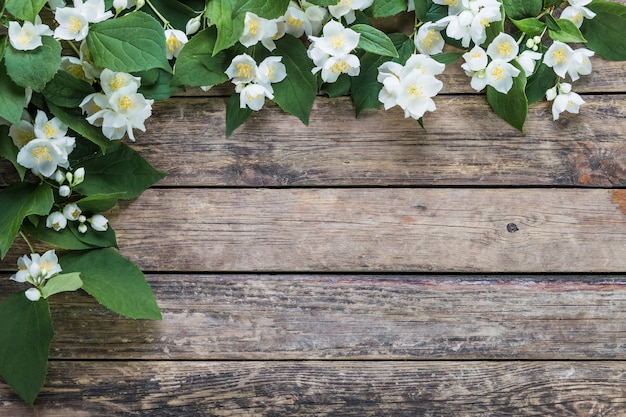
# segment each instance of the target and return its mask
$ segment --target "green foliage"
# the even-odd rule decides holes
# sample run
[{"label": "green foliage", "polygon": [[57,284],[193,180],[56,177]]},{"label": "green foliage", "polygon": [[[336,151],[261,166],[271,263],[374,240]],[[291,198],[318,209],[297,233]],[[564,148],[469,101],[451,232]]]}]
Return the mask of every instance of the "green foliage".
[{"label": "green foliage", "polygon": [[387,58],[371,53],[367,52],[361,57],[361,69],[360,73],[354,80],[351,86],[351,93],[355,108],[355,112],[357,116],[365,109],[375,109],[379,108],[381,104],[378,99],[378,95],[382,87],[377,80],[378,74],[378,67],[388,60]]},{"label": "green foliage", "polygon": [[512,63],[521,71],[520,75],[513,79],[513,85],[507,94],[500,93],[490,86],[487,89],[487,99],[492,109],[497,115],[519,131],[523,133],[523,128],[528,112],[528,101],[525,93],[526,81],[523,70],[517,63]]},{"label": "green foliage", "polygon": [[270,1],[264,0],[237,0],[233,8],[232,14],[233,16],[240,15],[245,15],[246,12],[250,12],[266,19],[273,19],[281,17],[286,11],[289,5],[289,0],[274,0]]},{"label": "green foliage", "polygon": [[67,227],[61,230],[57,231],[46,226],[44,221],[39,221],[36,226],[29,222],[24,222],[22,229],[25,233],[41,241],[49,244],[57,248],[68,250],[83,250],[106,247],[117,247],[116,236],[114,231],[110,226],[105,232],[96,231],[89,227],[85,233],[80,233],[75,222],[68,222]]},{"label": "green foliage", "polygon": [[156,76],[152,82],[148,83],[142,81],[141,87],[139,88],[138,92],[143,94],[146,98],[161,101],[169,98],[179,89],[174,85],[172,83],[173,75],[170,71],[166,71],[160,68],[156,68],[148,71],[150,72],[154,72]]},{"label": "green foliage", "polygon": [[504,0],[502,1],[504,8],[505,12],[508,17],[518,20],[537,16],[541,13],[543,6],[543,0]]},{"label": "green foliage", "polygon": [[374,0],[372,8],[372,16],[376,18],[387,17],[396,15],[406,10],[407,2],[406,0]]},{"label": "green foliage", "polygon": [[30,51],[15,50],[12,46],[8,46],[5,52],[5,60],[7,75],[18,85],[25,88],[29,87],[38,92],[42,91],[48,82],[53,79],[58,69],[61,62],[61,46],[59,42],[50,36],[42,36],[42,46]]},{"label": "green foliage", "polygon": [[240,94],[232,94],[227,103],[226,112],[226,136],[229,137],[237,128],[247,121],[250,116],[252,115],[253,111],[248,108],[240,108]]},{"label": "green foliage", "polygon": [[626,6],[616,3],[596,0],[586,6],[591,10],[597,14],[593,19],[585,19],[581,28],[582,34],[587,41],[587,46],[605,59],[619,61],[626,60]]},{"label": "green foliage", "polygon": [[212,55],[215,55],[221,51],[236,44],[243,32],[245,15],[240,13],[233,17],[233,13],[236,0],[212,0],[208,3],[205,14],[205,17],[217,27],[217,37]]},{"label": "green foliage", "polygon": [[[187,21],[193,18],[197,15],[196,10],[202,10],[204,7],[204,2],[198,2],[197,0],[195,5],[188,3],[194,3],[193,1],[161,0],[151,0],[152,5],[158,10],[160,14],[164,16],[173,27],[184,32],[185,30]],[[143,7],[141,10],[147,13],[158,20],[159,18],[150,7]]]},{"label": "green foliage", "polygon": [[429,12],[433,6],[432,0],[411,0],[414,2],[415,14],[418,21],[427,21]]},{"label": "green foliage", "polygon": [[24,88],[19,86],[13,82],[7,73],[4,63],[0,61],[0,117],[2,117],[14,124],[19,124],[26,99]]},{"label": "green foliage", "polygon": [[366,51],[374,53],[383,56],[398,57],[398,53],[392,41],[386,34],[370,25],[362,24],[356,24],[351,27],[351,29],[360,34],[359,42],[358,46]]},{"label": "green foliage", "polygon": [[459,60],[462,56],[465,53],[461,52],[444,52],[446,53],[442,53],[432,56],[433,59],[438,62],[447,65],[452,64]]},{"label": "green foliage", "polygon": [[557,24],[559,25],[560,31],[548,30],[549,35],[553,40],[568,43],[583,43],[587,42],[580,31],[573,22],[567,19],[558,19]]},{"label": "green foliage", "polygon": [[63,274],[59,274],[47,280],[46,284],[42,289],[42,294],[43,298],[48,298],[53,295],[63,292],[75,291],[82,287],[82,281],[80,278],[80,273],[76,272],[75,273]]},{"label": "green foliage", "polygon": [[123,193],[123,199],[135,198],[148,188],[166,175],[153,167],[137,152],[123,143],[118,142],[103,155],[99,155],[83,160],[82,165],[88,173],[83,182],[75,187],[76,191],[87,196],[99,194],[110,194]]},{"label": "green foliage", "polygon": [[526,93],[529,105],[544,99],[546,95],[546,91],[556,85],[558,77],[551,68],[542,63],[537,68],[532,76],[527,80]]},{"label": "green foliage", "polygon": [[21,180],[23,181],[26,173],[26,169],[24,167],[17,163],[17,155],[19,150],[14,144],[11,139],[8,135],[9,131],[9,126],[0,126],[0,157],[3,157],[10,161],[17,171]]},{"label": "green foliage", "polygon": [[125,193],[114,193],[110,194],[96,194],[84,197],[76,201],[76,203],[83,212],[94,212],[92,213],[103,212],[112,209],[117,203],[119,199],[124,197]]},{"label": "green foliage", "polygon": [[23,291],[11,295],[0,303],[0,367],[0,373],[6,382],[12,387],[15,392],[29,404],[33,404],[45,381],[50,344],[54,335],[49,307],[47,300],[43,298],[35,302],[28,301]]},{"label": "green foliage", "polygon": [[351,77],[347,74],[341,74],[338,78],[334,83],[324,83],[321,88],[321,92],[325,93],[332,98],[346,95],[350,92],[351,84]]},{"label": "green foliage", "polygon": [[88,83],[75,77],[69,73],[61,70],[57,72],[52,81],[48,83],[42,92],[45,98],[48,102],[60,107],[74,108],[78,107],[82,101],[86,96],[95,92],[94,88]]},{"label": "green foliage", "polygon": [[12,15],[18,19],[27,21],[34,22],[36,17],[39,13],[45,4],[46,4],[47,0],[6,0],[5,7]]},{"label": "green foliage", "polygon": [[104,136],[100,128],[92,125],[87,121],[79,108],[70,108],[60,107],[49,101],[47,104],[50,111],[71,129],[95,144],[99,146],[102,151],[114,145],[106,136]]},{"label": "green foliage", "polygon": [[546,24],[537,18],[532,17],[519,20],[510,19],[515,26],[526,35],[533,36],[541,35],[546,27]]},{"label": "green foliage", "polygon": [[311,72],[313,66],[312,61],[308,58],[306,50],[302,43],[297,39],[290,36],[286,36],[276,42],[277,49],[271,54],[283,57],[282,62],[286,68],[287,77],[282,81],[272,85],[274,89],[274,100],[284,111],[297,117],[305,124],[308,124],[310,113],[317,94],[317,84],[315,76]]},{"label": "green foliage", "polygon": [[166,41],[162,25],[152,17],[145,13],[137,11],[115,19],[110,19],[99,23],[91,24],[86,40],[94,62],[98,66],[115,71],[129,72],[144,71],[154,68],[161,68],[168,71],[171,69],[166,56]]},{"label": "green foliage", "polygon": [[72,252],[61,258],[60,263],[64,272],[80,272],[80,276],[83,282],[82,288],[96,299],[100,304],[117,313],[130,318],[161,319],[161,315],[152,291],[143,274],[136,265],[126,259],[113,249],[97,249],[82,253]]},{"label": "green foliage", "polygon": [[28,216],[33,215],[47,215],[50,211],[54,202],[52,190],[47,184],[34,184],[21,182],[12,184],[0,192],[0,258],[4,258],[18,233],[23,220]]},{"label": "green foliage", "polygon": [[213,54],[214,49],[217,38],[217,32],[215,27],[211,27],[196,34],[184,47],[181,51],[177,59],[172,84],[178,86],[206,86],[219,84],[228,80],[227,76],[224,72],[228,66],[227,55],[225,51]]}]

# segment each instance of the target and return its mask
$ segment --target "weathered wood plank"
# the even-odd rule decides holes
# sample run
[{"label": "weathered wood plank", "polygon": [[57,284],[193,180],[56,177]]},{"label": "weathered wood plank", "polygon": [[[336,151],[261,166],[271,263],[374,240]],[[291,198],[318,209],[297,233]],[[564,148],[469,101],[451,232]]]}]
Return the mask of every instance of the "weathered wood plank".
[{"label": "weathered wood plank", "polygon": [[[124,319],[100,307],[86,295],[54,296],[51,306],[56,332],[50,355],[54,359],[147,360],[228,360],[392,359],[451,360],[486,359],[626,359],[626,280],[594,277],[558,278],[541,276],[488,278],[479,276],[447,277],[419,276],[368,276],[150,275],[149,279],[163,313],[162,322]],[[20,284],[1,282],[0,295],[21,289]]]},{"label": "weathered wood plank", "polygon": [[130,416],[343,416],[525,416],[620,416],[626,409],[626,364],[619,362],[321,362],[61,362],[53,361],[51,365],[47,383],[33,410],[27,407],[4,385],[0,385],[0,396],[4,415],[54,417],[103,415]]}]

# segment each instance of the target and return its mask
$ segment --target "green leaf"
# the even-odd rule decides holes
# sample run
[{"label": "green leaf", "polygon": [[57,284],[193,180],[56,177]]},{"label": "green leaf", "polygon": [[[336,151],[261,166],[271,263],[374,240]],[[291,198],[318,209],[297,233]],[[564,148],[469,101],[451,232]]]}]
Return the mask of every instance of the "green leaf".
[{"label": "green leaf", "polygon": [[82,198],[75,202],[83,212],[94,213],[102,212],[107,211],[111,209],[116,206],[119,199],[124,197],[124,193],[114,193],[110,194],[97,194]]},{"label": "green leaf", "polygon": [[587,40],[587,47],[606,59],[618,61],[626,60],[626,17],[626,6],[617,3],[601,1],[597,0],[586,6],[597,15],[592,19],[585,19],[581,27],[582,34]]},{"label": "green leaf", "polygon": [[14,124],[19,124],[26,100],[25,93],[25,89],[15,84],[8,75],[3,61],[0,61],[0,117],[2,117]]},{"label": "green leaf", "polygon": [[12,15],[18,19],[28,21],[34,23],[36,17],[39,13],[45,4],[46,4],[47,0],[6,0],[5,6],[7,11],[9,11]]},{"label": "green leaf", "polygon": [[63,292],[75,291],[82,287],[82,281],[80,278],[80,273],[70,273],[68,274],[60,274],[48,279],[45,285],[42,289],[43,298],[48,298],[52,295],[57,294]]},{"label": "green leaf", "polygon": [[310,3],[314,5],[322,6],[326,6],[335,5],[338,3],[338,0],[309,0],[308,3]]},{"label": "green leaf", "polygon": [[[488,45],[499,35],[504,31],[504,19],[500,20],[501,21],[490,22],[489,26],[486,27],[485,31],[487,36],[485,42],[481,45]],[[446,38],[446,43],[453,45],[455,44],[452,42],[444,35],[445,40]],[[502,15],[504,12],[504,5],[500,9]],[[466,48],[461,48],[464,49]]]},{"label": "green leaf", "polygon": [[462,55],[465,53],[461,52],[444,52],[446,53],[442,53],[435,55],[431,57],[436,61],[443,64],[448,65],[452,64],[462,57]]},{"label": "green leaf", "polygon": [[151,70],[149,71],[156,71],[157,75],[156,80],[152,83],[142,83],[138,91],[143,94],[146,98],[161,101],[170,98],[179,88],[172,86],[171,81],[173,77],[170,71],[165,71],[159,68]]},{"label": "green leaf", "polygon": [[372,15],[376,18],[394,16],[398,14],[407,10],[407,0],[374,0],[372,8]]},{"label": "green leaf", "polygon": [[364,109],[375,109],[379,108],[381,104],[378,98],[379,93],[382,87],[381,83],[377,82],[378,72],[378,67],[389,59],[372,53],[366,52],[361,58],[361,70],[358,76],[354,80],[351,87],[351,94],[355,107],[355,111],[357,118]]},{"label": "green leaf", "polygon": [[51,102],[47,102],[50,111],[72,130],[100,147],[103,152],[108,148],[112,147],[114,143],[106,137],[103,134],[100,128],[92,125],[87,121],[79,108],[67,108],[56,106]]},{"label": "green leaf", "polygon": [[0,373],[17,394],[29,404],[33,404],[45,382],[50,344],[54,335],[48,302],[43,298],[35,302],[28,300],[23,291],[11,295],[0,303],[0,357]]},{"label": "green leaf", "polygon": [[48,82],[53,79],[59,68],[61,61],[61,46],[59,42],[50,36],[42,36],[42,45],[34,50],[30,51],[15,50],[12,46],[8,46],[5,52],[5,61],[7,73],[16,84],[25,88],[29,87],[38,92],[42,91]]},{"label": "green leaf", "polygon": [[46,184],[14,183],[0,192],[0,258],[4,258],[19,231],[23,220],[30,215],[48,215],[54,203],[53,194],[51,188]]},{"label": "green leaf", "polygon": [[423,22],[427,20],[427,16],[433,4],[432,0],[410,0],[414,2],[415,14],[418,21]]},{"label": "green leaf", "polygon": [[[95,245],[84,242],[79,238],[79,233],[77,227],[74,223],[68,223],[67,227],[59,231],[46,227],[45,221],[38,221],[36,226],[29,222],[24,222],[22,229],[25,233],[34,238],[60,249],[69,250],[84,250],[105,247],[115,246],[115,237],[113,234],[113,244]],[[87,233],[97,233],[89,228]]]},{"label": "green leaf", "polygon": [[89,32],[86,39],[88,47],[95,65],[115,71],[130,72],[144,71],[154,68],[161,68],[167,71],[171,71],[166,54],[166,41],[162,25],[152,17],[145,13],[136,11],[123,16],[90,25]]},{"label": "green leaf", "polygon": [[0,126],[0,156],[5,158],[11,162],[16,169],[18,173],[21,180],[23,181],[26,173],[26,168],[21,165],[17,162],[17,155],[19,150],[14,144],[8,134],[9,132],[9,126]]},{"label": "green leaf", "polygon": [[335,83],[324,83],[322,86],[321,91],[325,92],[328,96],[328,97],[332,98],[346,95],[349,93],[351,86],[351,77],[347,74],[341,74],[338,78]]},{"label": "green leaf", "polygon": [[398,53],[391,39],[383,32],[371,26],[363,24],[358,24],[351,26],[351,29],[360,34],[359,43],[359,47],[367,51],[383,56],[398,57]]},{"label": "green leaf", "polygon": [[[151,4],[168,20],[169,24],[175,28],[184,32],[188,21],[196,16],[198,14],[194,10],[202,10],[204,7],[204,3],[200,4],[201,3],[196,4],[194,9],[193,5],[187,4],[191,1],[184,1],[182,4],[180,1],[172,0],[151,0]],[[145,7],[141,9],[159,21],[159,18],[150,7]]]},{"label": "green leaf", "polygon": [[492,87],[488,85],[487,92],[487,99],[491,107],[496,114],[512,126],[523,133],[523,128],[528,112],[528,101],[525,93],[526,79],[523,69],[515,62],[511,63],[522,72],[517,77],[513,79],[513,85],[508,93],[504,94],[497,91]]},{"label": "green leaf", "polygon": [[42,92],[47,102],[52,103],[58,106],[71,108],[78,107],[82,101],[86,96],[95,92],[94,88],[88,83],[75,77],[66,71],[58,71],[52,80],[46,86]]},{"label": "green leaf", "polygon": [[272,53],[272,55],[283,56],[282,62],[286,68],[287,77],[282,81],[272,85],[274,89],[274,102],[280,106],[284,111],[297,117],[307,126],[310,113],[317,94],[317,84],[315,75],[311,72],[313,65],[312,61],[308,57],[306,49],[301,41],[291,36],[286,36],[276,42],[277,47]]},{"label": "green leaf", "polygon": [[389,38],[393,41],[398,53],[399,57],[391,61],[397,62],[403,65],[405,64],[407,60],[411,57],[415,50],[415,45],[412,39],[407,36],[403,34],[391,34]]},{"label": "green leaf", "polygon": [[546,96],[546,91],[556,85],[558,77],[551,68],[542,63],[537,68],[531,77],[527,79],[526,93],[529,105],[543,100]]},{"label": "green leaf", "polygon": [[510,18],[518,20],[538,16],[542,12],[543,4],[543,0],[503,0],[503,4],[506,15]]},{"label": "green leaf", "polygon": [[197,33],[182,49],[176,61],[174,77],[171,84],[178,86],[207,86],[220,84],[228,80],[228,76],[224,72],[227,68],[229,64],[226,57],[226,53],[222,51],[214,55],[213,53],[217,37],[216,27],[212,27]]},{"label": "green leaf", "polygon": [[250,108],[240,108],[240,94],[233,94],[229,99],[227,104],[226,111],[226,136],[228,137],[240,126],[246,122],[253,112]]},{"label": "green leaf", "polygon": [[534,36],[541,35],[546,27],[546,24],[540,20],[536,18],[527,18],[520,20],[510,19],[515,26],[521,31],[527,35]]},{"label": "green leaf", "polygon": [[557,32],[557,31],[548,30],[551,39],[567,43],[586,43],[587,41],[583,36],[580,30],[576,26],[573,22],[568,19],[558,19],[557,22],[561,30]]},{"label": "green leaf", "polygon": [[558,22],[557,21],[550,13],[545,16],[546,20],[546,25],[548,29],[552,31],[557,32],[561,31],[561,27],[560,27]]},{"label": "green leaf", "polygon": [[166,174],[155,169],[137,152],[121,142],[117,142],[106,154],[87,159],[81,162],[86,172],[85,180],[74,188],[74,190],[85,195],[124,193],[123,199],[131,199],[136,197],[156,182],[163,178]]},{"label": "green leaf", "polygon": [[237,43],[243,32],[244,26],[244,14],[239,14],[233,18],[233,12],[235,4],[235,0],[211,0],[207,5],[205,13],[205,17],[211,22],[217,26],[217,37],[213,52],[214,55],[221,51],[230,47]]},{"label": "green leaf", "polygon": [[262,18],[269,19],[274,19],[283,16],[287,10],[290,0],[274,0],[270,1],[264,0],[238,0],[234,6],[232,14],[233,17],[240,14],[245,15],[245,12],[251,12]]},{"label": "green leaf", "polygon": [[143,274],[134,263],[126,259],[113,249],[97,249],[82,253],[72,252],[61,258],[60,263],[64,272],[79,272],[83,283],[82,288],[96,299],[99,303],[117,313],[132,318],[162,319],[161,315],[152,291]]}]

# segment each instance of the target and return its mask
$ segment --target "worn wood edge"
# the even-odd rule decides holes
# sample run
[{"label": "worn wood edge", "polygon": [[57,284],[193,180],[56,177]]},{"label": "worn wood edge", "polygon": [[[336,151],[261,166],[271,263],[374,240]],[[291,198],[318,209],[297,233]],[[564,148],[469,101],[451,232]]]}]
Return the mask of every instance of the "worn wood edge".
[{"label": "worn wood edge", "polygon": [[360,416],[479,416],[486,415],[509,416],[620,416],[626,408],[624,375],[626,364],[622,362],[303,362],[152,362],[73,362],[51,361],[47,384],[32,409],[22,403],[4,384],[0,384],[0,401],[4,415],[52,417],[104,415],[173,416]]},{"label": "worn wood edge", "polygon": [[[492,359],[521,360],[626,359],[626,278],[594,276],[520,276],[514,277],[454,276],[292,275],[148,275],[163,315],[162,321],[124,319],[100,306],[86,294],[63,294],[50,299],[56,334],[50,352],[52,359],[93,360],[259,360],[366,359],[431,360],[436,359],[477,360]],[[24,287],[14,282],[1,282],[0,290],[3,297]]]},{"label": "worn wood edge", "polygon": [[[385,272],[540,273],[544,272],[607,273],[626,271],[626,258],[622,255],[626,244],[626,194],[623,190],[506,188],[497,189],[430,188],[217,189],[152,189],[107,215],[117,232],[121,252],[145,271],[211,272]],[[28,250],[18,239],[0,268],[12,271],[16,259]]]}]

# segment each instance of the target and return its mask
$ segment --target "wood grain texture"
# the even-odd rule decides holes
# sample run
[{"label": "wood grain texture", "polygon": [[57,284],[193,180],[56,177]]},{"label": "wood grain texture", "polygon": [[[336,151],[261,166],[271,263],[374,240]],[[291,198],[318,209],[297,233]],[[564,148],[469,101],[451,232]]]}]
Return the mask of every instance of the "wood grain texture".
[{"label": "wood grain texture", "polygon": [[[50,353],[53,359],[92,360],[308,360],[315,359],[390,360],[477,359],[520,360],[626,359],[626,280],[606,277],[521,277],[447,276],[205,275],[148,275],[163,314],[162,322],[124,319],[106,310],[86,295],[59,295],[50,299],[56,333]],[[18,283],[2,283],[0,293],[10,293],[22,287]]]},{"label": "wood grain texture", "polygon": [[51,365],[48,382],[32,411],[4,387],[0,385],[0,399],[4,415],[50,417],[109,415],[124,416],[269,416],[407,416],[441,416],[468,417],[491,416],[622,416],[626,410],[626,365],[620,362],[377,362],[64,362],[53,361]]},{"label": "wood grain texture", "polygon": [[[624,212],[624,193],[619,190],[591,189],[408,189],[404,188],[254,189],[191,189],[152,189],[108,216],[117,231],[122,253],[146,271],[221,271],[280,272],[284,271],[369,272],[613,272],[626,270],[626,216]],[[27,249],[19,243],[7,259],[15,259]],[[12,270],[5,260],[1,268]]]}]

